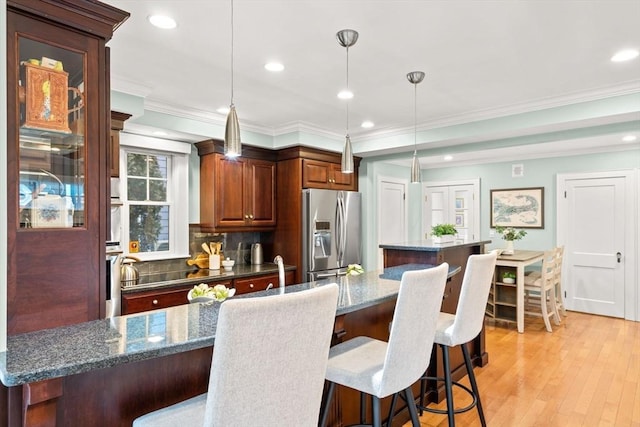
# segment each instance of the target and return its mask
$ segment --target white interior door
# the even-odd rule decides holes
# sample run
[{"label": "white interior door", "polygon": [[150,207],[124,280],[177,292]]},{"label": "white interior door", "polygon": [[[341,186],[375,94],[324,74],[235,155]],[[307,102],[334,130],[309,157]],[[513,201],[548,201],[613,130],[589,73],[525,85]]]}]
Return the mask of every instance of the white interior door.
[{"label": "white interior door", "polygon": [[[563,283],[566,307],[571,310],[616,317],[625,317],[625,254],[625,236],[632,230],[626,219],[626,210],[631,206],[626,195],[624,177],[603,177],[599,178],[565,179],[563,198],[559,197],[559,215],[558,228],[563,231],[565,250]],[[560,215],[562,205],[564,215]]]},{"label": "white interior door", "polygon": [[428,238],[433,225],[445,223],[454,224],[458,233],[458,239],[473,240],[479,238],[479,180],[462,181],[427,183],[424,188],[423,229],[424,238]]},{"label": "white interior door", "polygon": [[[399,243],[407,240],[406,223],[406,191],[407,181],[389,178],[380,177],[379,181],[378,202],[378,244],[393,243]],[[378,250],[378,268],[383,268],[382,248]]]}]

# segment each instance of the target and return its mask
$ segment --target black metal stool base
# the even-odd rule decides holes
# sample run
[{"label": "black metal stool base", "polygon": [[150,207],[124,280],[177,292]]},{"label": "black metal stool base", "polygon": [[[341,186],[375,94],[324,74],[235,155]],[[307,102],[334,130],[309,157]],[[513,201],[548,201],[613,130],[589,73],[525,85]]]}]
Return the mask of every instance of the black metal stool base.
[{"label": "black metal stool base", "polygon": [[[452,380],[452,385],[462,388],[464,390],[472,397],[473,401],[467,406],[462,408],[458,408],[454,409],[454,414],[464,413],[472,409],[477,406],[478,399],[474,392],[471,389],[460,383]],[[431,408],[427,406],[423,406],[421,401],[421,404],[416,404],[419,410],[433,413],[442,414],[448,414],[448,411],[443,409]],[[420,381],[432,380],[445,382],[445,377],[422,377]]]}]

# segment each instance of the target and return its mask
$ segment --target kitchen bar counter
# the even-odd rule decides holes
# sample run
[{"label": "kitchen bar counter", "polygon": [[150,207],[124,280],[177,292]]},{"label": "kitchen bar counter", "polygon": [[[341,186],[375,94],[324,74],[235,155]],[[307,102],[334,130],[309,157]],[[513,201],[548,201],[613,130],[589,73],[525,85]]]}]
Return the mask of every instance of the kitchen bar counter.
[{"label": "kitchen bar counter", "polygon": [[[104,368],[214,345],[219,303],[207,304],[190,304],[142,313],[89,322],[52,329],[32,332],[8,337],[7,351],[0,354],[0,379],[5,386],[12,386]],[[286,293],[296,292],[338,281],[340,288],[339,299],[336,317],[395,299],[398,291],[402,271],[430,267],[416,264],[353,276],[347,276],[296,285],[286,286]],[[233,298],[248,298],[279,294],[281,289],[275,289],[237,296]],[[451,266],[449,276],[459,273],[460,267]]]},{"label": "kitchen bar counter", "polygon": [[[206,392],[215,338],[219,303],[206,304],[191,304],[8,337],[8,350],[0,354],[0,408],[0,414],[5,413],[7,418],[0,418],[0,425],[14,426],[47,425],[93,425],[130,426],[133,419],[145,413]],[[286,293],[296,292],[338,281],[339,296],[334,333],[334,344],[361,334],[388,340],[388,325],[392,318],[402,271],[431,267],[414,264],[368,273],[287,286]],[[337,388],[334,409],[330,418],[333,426],[357,421],[359,395]],[[232,297],[247,298],[279,294],[280,288]],[[459,275],[460,267],[451,266],[448,277]],[[261,396],[247,396],[247,404]],[[266,354],[258,357],[278,357]]]},{"label": "kitchen bar counter", "polygon": [[491,243],[491,240],[473,240],[469,241],[463,240],[459,240],[449,243],[435,243],[431,240],[420,240],[416,241],[412,241],[389,244],[380,244],[379,247],[383,249],[408,251],[431,252],[439,252],[447,250],[451,248],[456,248],[471,247]]}]

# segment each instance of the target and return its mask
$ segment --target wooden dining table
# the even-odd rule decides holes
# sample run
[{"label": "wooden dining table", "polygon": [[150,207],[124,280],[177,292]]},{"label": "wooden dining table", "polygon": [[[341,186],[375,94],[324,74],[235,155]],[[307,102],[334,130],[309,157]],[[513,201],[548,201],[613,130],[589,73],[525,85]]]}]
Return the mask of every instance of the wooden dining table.
[{"label": "wooden dining table", "polygon": [[516,250],[513,254],[509,255],[503,254],[499,255],[496,262],[496,266],[512,267],[516,267],[516,315],[517,329],[519,333],[524,333],[524,287],[525,267],[542,261],[544,257],[544,251]]}]

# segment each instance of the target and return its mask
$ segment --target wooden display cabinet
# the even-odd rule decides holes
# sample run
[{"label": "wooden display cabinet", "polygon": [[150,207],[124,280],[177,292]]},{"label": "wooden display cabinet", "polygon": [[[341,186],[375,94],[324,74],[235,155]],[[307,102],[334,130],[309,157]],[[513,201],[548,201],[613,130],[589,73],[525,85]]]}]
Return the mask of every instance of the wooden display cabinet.
[{"label": "wooden display cabinet", "polygon": [[516,277],[516,267],[496,266],[495,272],[487,304],[486,315],[496,320],[513,323],[516,323],[517,308],[517,286],[516,282],[512,283],[506,283],[503,279],[503,273],[510,272]]},{"label": "wooden display cabinet", "polygon": [[98,319],[105,315],[105,251],[108,192],[107,152],[109,127],[108,66],[107,42],[115,30],[129,15],[125,12],[97,1],[66,0],[62,2],[23,0],[7,0],[7,189],[7,263],[7,330],[9,335]]},{"label": "wooden display cabinet", "polygon": [[200,158],[200,223],[203,228],[219,231],[264,231],[273,230],[276,224],[276,173],[275,152],[256,148],[243,147],[243,156],[231,159],[223,155],[223,140],[208,140],[196,144]]}]

